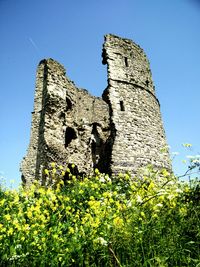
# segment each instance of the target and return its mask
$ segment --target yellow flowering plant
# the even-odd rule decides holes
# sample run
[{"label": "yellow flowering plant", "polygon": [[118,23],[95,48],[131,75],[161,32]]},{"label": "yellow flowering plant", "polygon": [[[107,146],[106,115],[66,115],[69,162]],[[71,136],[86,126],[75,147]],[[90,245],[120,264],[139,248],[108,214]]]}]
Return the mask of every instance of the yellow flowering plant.
[{"label": "yellow flowering plant", "polygon": [[74,173],[76,167],[72,163],[71,168],[51,163],[48,169],[43,170],[47,180],[44,185],[36,183],[28,188],[22,188],[18,190],[0,189],[0,266],[106,266],[198,266],[200,255],[200,221],[199,180],[192,184],[181,182],[166,170],[156,170],[149,166],[135,177],[131,177],[128,173],[112,177],[101,173],[96,168],[93,175],[80,177]]}]

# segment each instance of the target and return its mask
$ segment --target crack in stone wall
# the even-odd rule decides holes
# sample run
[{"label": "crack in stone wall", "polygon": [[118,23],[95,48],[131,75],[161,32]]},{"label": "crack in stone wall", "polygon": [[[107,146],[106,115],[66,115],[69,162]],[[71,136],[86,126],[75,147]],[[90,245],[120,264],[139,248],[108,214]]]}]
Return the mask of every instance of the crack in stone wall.
[{"label": "crack in stone wall", "polygon": [[63,165],[73,163],[77,166],[77,172],[82,174],[91,172],[96,167],[102,172],[110,174],[129,171],[134,175],[139,168],[150,163],[159,168],[164,167],[171,169],[170,161],[168,152],[161,153],[161,149],[167,145],[161,117],[159,102],[155,94],[149,63],[142,49],[130,40],[122,38],[110,34],[105,36],[102,55],[103,59],[103,64],[107,64],[108,76],[108,85],[103,93],[102,98],[91,96],[87,90],[77,88],[73,82],[66,76],[64,66],[52,59],[45,59],[40,62],[37,70],[34,109],[32,116],[32,123],[30,143],[27,153],[21,164],[22,178],[25,184],[30,184],[35,179],[43,180],[43,169],[47,167],[50,162],[56,162]]}]

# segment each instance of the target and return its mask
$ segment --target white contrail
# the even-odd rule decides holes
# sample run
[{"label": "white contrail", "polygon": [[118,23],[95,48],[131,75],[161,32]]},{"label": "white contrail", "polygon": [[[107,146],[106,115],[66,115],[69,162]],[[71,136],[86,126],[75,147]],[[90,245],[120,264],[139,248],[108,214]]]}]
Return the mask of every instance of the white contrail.
[{"label": "white contrail", "polygon": [[29,40],[35,49],[39,52],[39,49],[35,43],[32,39],[33,38],[29,37]]}]

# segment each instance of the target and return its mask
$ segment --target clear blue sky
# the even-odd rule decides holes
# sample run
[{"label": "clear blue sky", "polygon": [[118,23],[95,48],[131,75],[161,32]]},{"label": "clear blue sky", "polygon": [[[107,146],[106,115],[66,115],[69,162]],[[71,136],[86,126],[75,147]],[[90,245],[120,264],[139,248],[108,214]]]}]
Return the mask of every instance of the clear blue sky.
[{"label": "clear blue sky", "polygon": [[100,96],[107,84],[106,67],[101,64],[101,53],[104,34],[111,33],[132,39],[144,49],[150,61],[152,72],[157,94],[161,104],[161,109],[168,142],[171,147],[171,152],[179,150],[180,154],[174,162],[175,173],[182,174],[182,165],[181,161],[184,157],[185,153],[181,145],[183,143],[192,143],[194,147],[193,151],[186,152],[186,154],[200,154],[200,122],[199,118],[200,112],[200,2],[195,0],[81,0],[0,0],[0,95],[0,175],[8,181],[15,178],[17,185],[20,181],[19,166],[28,146],[30,134],[31,120],[31,112],[33,108],[36,67],[41,59],[50,57],[57,60],[66,67],[68,77],[75,81],[77,86],[88,89],[93,95]]}]

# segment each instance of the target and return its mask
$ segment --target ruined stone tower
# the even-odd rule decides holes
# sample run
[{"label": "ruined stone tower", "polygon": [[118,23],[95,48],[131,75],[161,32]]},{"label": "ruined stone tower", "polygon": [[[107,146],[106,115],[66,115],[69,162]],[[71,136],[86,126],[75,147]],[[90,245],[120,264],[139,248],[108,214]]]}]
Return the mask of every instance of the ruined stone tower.
[{"label": "ruined stone tower", "polygon": [[42,179],[43,168],[47,167],[50,162],[56,162],[60,164],[74,163],[77,167],[79,173],[89,173],[92,169],[97,167],[101,171],[109,174],[128,171],[135,175],[137,169],[150,163],[159,168],[164,167],[171,169],[170,161],[168,152],[161,152],[162,148],[166,147],[166,140],[161,117],[159,101],[156,97],[148,61],[142,49],[130,40],[122,38],[110,34],[105,36],[105,42],[103,48],[103,64],[107,64],[108,74],[108,85],[101,98],[92,96],[84,89],[79,89],[65,75],[65,70],[62,65],[52,59],[42,60],[39,64],[37,72],[35,98],[30,142],[27,154],[21,165],[22,177],[23,181],[29,184],[35,179]]}]

